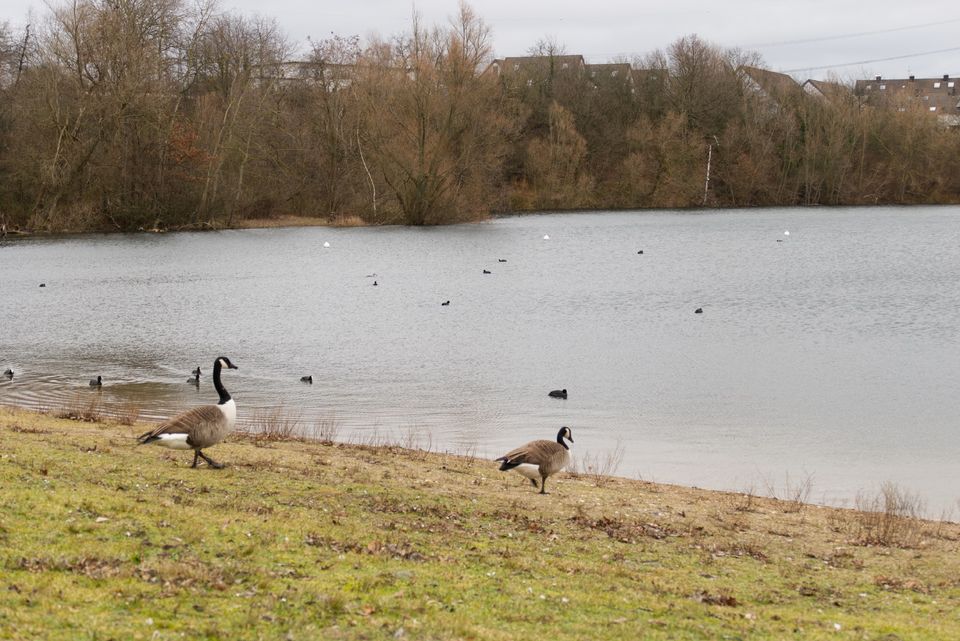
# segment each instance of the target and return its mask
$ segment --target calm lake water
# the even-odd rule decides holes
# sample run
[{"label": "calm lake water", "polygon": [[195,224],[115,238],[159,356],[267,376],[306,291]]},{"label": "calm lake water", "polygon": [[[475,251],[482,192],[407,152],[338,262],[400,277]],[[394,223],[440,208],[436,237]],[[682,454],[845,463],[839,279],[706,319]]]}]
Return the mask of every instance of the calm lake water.
[{"label": "calm lake water", "polygon": [[[530,438],[553,438],[562,424],[573,428],[575,454],[603,457],[622,448],[621,475],[686,485],[762,493],[811,479],[813,501],[843,503],[890,480],[925,497],[932,511],[956,506],[960,495],[957,455],[960,444],[960,207],[557,214],[506,218],[487,223],[437,228],[288,229],[19,239],[0,246],[0,368],[17,372],[12,382],[0,379],[0,403],[57,409],[96,394],[86,381],[102,374],[105,408],[137,404],[150,419],[216,399],[210,375],[214,357],[227,354],[240,368],[223,376],[244,420],[278,406],[308,426],[321,419],[339,423],[341,440],[362,440],[376,435],[493,457]],[[185,383],[198,363],[204,372],[199,391]],[[566,401],[546,397],[556,387],[570,391]],[[313,375],[314,385],[300,384],[302,375]]]}]

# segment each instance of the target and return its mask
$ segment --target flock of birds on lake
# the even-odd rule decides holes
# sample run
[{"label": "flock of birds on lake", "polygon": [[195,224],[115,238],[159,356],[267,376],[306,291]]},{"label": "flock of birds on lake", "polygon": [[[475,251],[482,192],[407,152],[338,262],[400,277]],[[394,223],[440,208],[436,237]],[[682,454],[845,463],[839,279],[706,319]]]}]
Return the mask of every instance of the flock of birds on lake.
[{"label": "flock of birds on lake", "polygon": [[[194,458],[191,467],[197,467],[201,458],[212,468],[221,469],[223,465],[206,456],[202,450],[221,442],[234,428],[237,415],[236,404],[222,383],[221,374],[223,368],[238,369],[226,356],[215,359],[213,370],[213,382],[220,399],[217,404],[195,407],[178,414],[138,437],[138,444],[151,444],[178,450],[193,450]],[[563,426],[554,440],[533,440],[496,459],[502,471],[513,470],[525,477],[545,495],[546,478],[565,468],[569,461],[569,447],[565,441],[574,442],[570,428]],[[186,382],[199,388],[201,369],[198,365]],[[547,396],[558,399],[568,399],[567,389],[551,390]],[[103,388],[103,377],[99,375],[89,381],[89,387]],[[300,383],[313,385],[312,374],[300,377]],[[6,369],[2,377],[10,382],[14,376],[13,369]],[[366,276],[374,279],[372,286],[379,286],[374,273]],[[698,306],[693,313],[702,314],[704,309]],[[450,306],[450,300],[445,300],[440,306]],[[491,274],[491,270],[483,269],[483,275]],[[499,258],[498,263],[506,263],[507,259]],[[638,250],[637,255],[643,255],[644,250]],[[44,282],[39,287],[47,287]],[[545,234],[544,240],[550,240]]]}]

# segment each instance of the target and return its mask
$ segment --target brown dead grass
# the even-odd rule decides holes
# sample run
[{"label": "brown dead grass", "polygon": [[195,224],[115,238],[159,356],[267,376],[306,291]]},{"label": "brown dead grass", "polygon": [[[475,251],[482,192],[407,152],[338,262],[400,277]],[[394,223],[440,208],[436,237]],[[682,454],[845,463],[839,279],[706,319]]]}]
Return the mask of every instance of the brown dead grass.
[{"label": "brown dead grass", "polygon": [[342,216],[331,219],[324,217],[314,217],[286,215],[269,218],[253,218],[237,221],[233,227],[241,229],[263,229],[287,227],[351,227],[366,226],[365,222],[357,216]]}]

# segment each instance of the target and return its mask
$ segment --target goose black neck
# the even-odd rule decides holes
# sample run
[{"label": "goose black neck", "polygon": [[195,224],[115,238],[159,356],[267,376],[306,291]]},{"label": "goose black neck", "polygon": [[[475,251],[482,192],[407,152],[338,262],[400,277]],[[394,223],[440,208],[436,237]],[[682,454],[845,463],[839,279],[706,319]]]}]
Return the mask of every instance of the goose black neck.
[{"label": "goose black neck", "polygon": [[557,438],[557,442],[562,445],[565,449],[569,450],[569,447],[564,440],[564,434],[562,430],[558,434]]},{"label": "goose black neck", "polygon": [[231,397],[229,393],[222,384],[221,379],[221,363],[218,358],[214,365],[213,374],[214,386],[219,395],[219,400],[218,404],[224,404],[231,400]]}]

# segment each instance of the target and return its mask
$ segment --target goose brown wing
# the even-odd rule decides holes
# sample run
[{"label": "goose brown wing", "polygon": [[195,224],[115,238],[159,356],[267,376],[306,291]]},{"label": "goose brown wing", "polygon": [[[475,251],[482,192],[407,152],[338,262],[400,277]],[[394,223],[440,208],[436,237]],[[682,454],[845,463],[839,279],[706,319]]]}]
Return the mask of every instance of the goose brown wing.
[{"label": "goose brown wing", "polygon": [[138,440],[142,442],[149,440],[162,434],[189,434],[188,442],[195,441],[194,436],[207,431],[214,426],[223,421],[224,416],[221,410],[215,405],[207,405],[193,408],[183,412],[163,422],[150,431],[141,435]]},{"label": "goose brown wing", "polygon": [[558,449],[562,451],[565,449],[556,441],[544,440],[536,440],[519,447],[509,452],[498,460],[502,460],[508,463],[517,465],[527,463],[539,465],[551,457],[557,454]]}]

